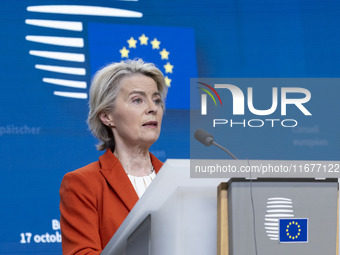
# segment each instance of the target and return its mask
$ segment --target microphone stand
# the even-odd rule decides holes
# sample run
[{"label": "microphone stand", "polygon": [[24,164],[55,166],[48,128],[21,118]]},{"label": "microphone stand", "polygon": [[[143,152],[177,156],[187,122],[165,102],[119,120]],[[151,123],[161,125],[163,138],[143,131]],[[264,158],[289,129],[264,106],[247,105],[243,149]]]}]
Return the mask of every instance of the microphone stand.
[{"label": "microphone stand", "polygon": [[229,150],[224,147],[220,145],[214,141],[212,144],[213,145],[221,149],[230,155],[233,159],[237,160],[237,159]]}]

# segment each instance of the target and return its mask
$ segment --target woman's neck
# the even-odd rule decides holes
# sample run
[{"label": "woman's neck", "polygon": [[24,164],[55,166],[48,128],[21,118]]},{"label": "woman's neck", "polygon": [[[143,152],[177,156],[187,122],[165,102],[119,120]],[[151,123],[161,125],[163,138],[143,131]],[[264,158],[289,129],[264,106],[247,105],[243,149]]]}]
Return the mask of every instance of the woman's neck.
[{"label": "woman's neck", "polygon": [[130,147],[122,145],[116,146],[116,147],[114,151],[114,155],[118,158],[127,174],[140,177],[141,176],[145,176],[150,174],[152,170],[153,169],[149,152],[148,148],[142,147],[144,148],[138,147]]}]

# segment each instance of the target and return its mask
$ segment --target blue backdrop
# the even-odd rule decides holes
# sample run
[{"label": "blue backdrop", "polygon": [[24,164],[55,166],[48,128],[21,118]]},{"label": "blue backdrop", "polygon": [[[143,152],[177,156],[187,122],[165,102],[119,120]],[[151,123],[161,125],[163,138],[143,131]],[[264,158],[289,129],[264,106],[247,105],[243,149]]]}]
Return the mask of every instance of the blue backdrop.
[{"label": "blue backdrop", "polygon": [[[207,1],[197,0],[177,1],[138,0],[134,1],[80,0],[3,0],[1,4],[0,27],[1,44],[0,51],[1,79],[0,108],[0,160],[1,164],[0,193],[1,210],[0,217],[0,254],[61,254],[59,219],[59,187],[64,174],[96,160],[101,153],[95,150],[96,141],[87,129],[87,94],[92,75],[100,67],[109,62],[138,57],[154,62],[167,76],[169,87],[167,106],[160,139],[151,150],[163,161],[169,158],[190,158],[189,101],[190,77],[228,77],[243,78],[248,77],[325,78],[338,77],[340,65],[339,31],[340,19],[339,13],[340,3],[333,1],[303,0],[269,1],[239,0],[227,1],[223,0]],[[331,123],[326,130],[320,130],[314,136],[321,140],[327,135],[328,145],[322,148],[324,158],[315,158],[339,160],[339,146],[340,136],[338,126]],[[229,148],[250,158],[277,159],[269,140],[257,154],[251,154],[253,149],[235,141]],[[323,90],[324,104],[329,104],[329,118],[339,119],[338,87],[334,87],[331,91]],[[282,158],[315,159],[308,146],[300,146],[297,154],[283,149]],[[253,139],[245,133],[244,141],[255,143],[266,134],[261,133]],[[90,6],[108,8],[99,10]],[[292,133],[285,133],[288,140]]]}]

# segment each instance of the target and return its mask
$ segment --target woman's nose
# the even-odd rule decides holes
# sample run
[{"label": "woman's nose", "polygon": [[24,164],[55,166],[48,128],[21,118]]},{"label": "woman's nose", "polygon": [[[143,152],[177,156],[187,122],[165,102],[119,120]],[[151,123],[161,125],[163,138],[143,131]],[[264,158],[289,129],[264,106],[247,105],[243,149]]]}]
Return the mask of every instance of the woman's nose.
[{"label": "woman's nose", "polygon": [[154,113],[153,114],[157,113],[159,106],[160,105],[156,104],[153,100],[150,100],[148,103],[147,110],[146,110],[148,114]]}]

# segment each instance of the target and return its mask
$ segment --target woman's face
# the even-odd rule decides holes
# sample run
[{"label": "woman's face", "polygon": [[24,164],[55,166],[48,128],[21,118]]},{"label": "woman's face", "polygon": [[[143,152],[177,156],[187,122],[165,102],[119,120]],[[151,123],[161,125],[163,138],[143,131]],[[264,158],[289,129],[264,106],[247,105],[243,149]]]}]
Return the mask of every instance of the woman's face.
[{"label": "woman's face", "polygon": [[156,82],[151,78],[141,74],[135,74],[131,76],[123,78],[119,84],[120,90],[115,102],[114,110],[107,114],[111,121],[113,131],[116,143],[117,146],[122,142],[127,145],[134,145],[150,147],[158,138],[160,133],[163,113],[161,94],[158,91]]}]

